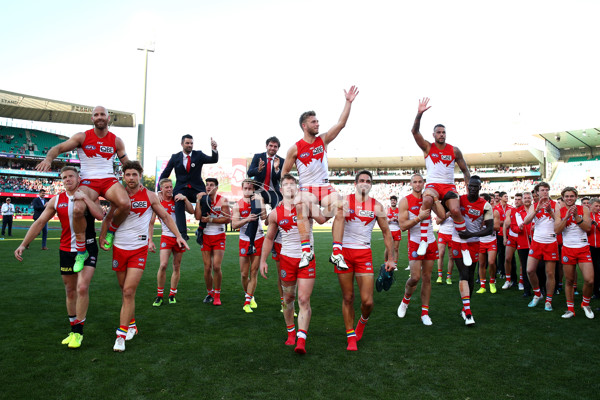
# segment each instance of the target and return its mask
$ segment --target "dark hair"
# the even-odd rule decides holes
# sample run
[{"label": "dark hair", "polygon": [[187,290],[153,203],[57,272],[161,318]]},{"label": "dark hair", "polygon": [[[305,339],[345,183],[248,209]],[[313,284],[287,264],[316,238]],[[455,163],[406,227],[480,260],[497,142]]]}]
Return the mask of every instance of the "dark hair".
[{"label": "dark hair", "polygon": [[481,195],[480,193],[480,197],[484,198],[487,201],[485,202],[490,202],[492,198],[491,198],[490,194],[486,193],[482,193]]},{"label": "dark hair", "polygon": [[523,193],[516,193],[515,192],[514,197],[523,197]]},{"label": "dark hair", "polygon": [[540,184],[539,183],[535,185],[534,184],[533,192],[536,193],[539,191]]},{"label": "dark hair", "polygon": [[183,135],[181,139],[181,143],[182,143],[186,140],[184,139],[190,139],[194,140],[193,139],[192,135],[188,134],[184,134],[186,135]]},{"label": "dark hair", "polygon": [[582,202],[586,200],[589,201],[590,201],[590,197],[584,196],[586,197],[582,197],[581,200]]},{"label": "dark hair", "polygon": [[297,185],[298,181],[293,175],[292,175],[288,173],[281,177],[281,182],[283,182],[285,180],[293,180]]},{"label": "dark hair", "polygon": [[481,184],[481,178],[477,175],[472,175],[470,178],[470,180],[476,180],[480,182]]},{"label": "dark hair", "polygon": [[501,191],[499,194],[500,197],[502,197],[507,194],[505,191]]},{"label": "dark hair", "polygon": [[391,197],[390,195],[390,200],[396,200],[397,202],[398,198],[398,197],[394,195],[392,195]]},{"label": "dark hair", "polygon": [[499,195],[500,193],[500,191],[496,191],[495,190],[494,195],[497,194]]},{"label": "dark hair", "polygon": [[316,113],[313,111],[306,111],[300,116],[299,121],[300,126],[302,129],[302,124],[309,118],[307,117],[316,116]]},{"label": "dark hair", "polygon": [[444,128],[445,130],[445,126],[442,124],[438,124],[434,126],[433,130],[435,133],[435,130],[439,127]]},{"label": "dark hair", "polygon": [[561,192],[561,196],[564,196],[566,192],[572,192],[576,195],[574,196],[578,196],[578,192],[576,188],[572,187],[568,186],[570,187],[565,187]]},{"label": "dark hair", "polygon": [[275,136],[271,136],[273,137],[269,137],[266,141],[266,144],[267,146],[272,142],[277,144],[279,148],[281,145],[279,139]]},{"label": "dark hair", "polygon": [[365,174],[369,176],[372,182],[372,175],[370,171],[366,170],[362,170],[358,172],[355,177],[355,183],[357,183],[360,175],[361,175]]},{"label": "dark hair", "polygon": [[207,178],[206,177],[205,182],[211,182],[215,184],[215,186],[218,186],[218,180],[215,178]]},{"label": "dark hair", "polygon": [[139,161],[128,161],[122,165],[122,171],[124,172],[129,169],[132,169],[137,170],[141,177],[143,174],[143,169]]},{"label": "dark hair", "polygon": [[551,188],[549,184],[545,182],[541,182],[536,186],[538,186],[538,190],[539,192],[539,188],[544,187],[548,189],[550,189]]}]

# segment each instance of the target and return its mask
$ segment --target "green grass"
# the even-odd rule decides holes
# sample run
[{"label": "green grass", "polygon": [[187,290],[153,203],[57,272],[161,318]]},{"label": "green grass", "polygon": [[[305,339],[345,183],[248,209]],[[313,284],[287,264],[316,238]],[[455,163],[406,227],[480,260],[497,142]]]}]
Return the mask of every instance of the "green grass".
[{"label": "green grass", "polygon": [[[564,294],[554,296],[555,312],[543,312],[543,304],[531,310],[516,288],[495,294],[473,295],[472,308],[477,324],[467,329],[459,315],[461,306],[455,271],[452,286],[434,284],[429,308],[434,325],[427,328],[420,323],[420,299],[416,292],[405,319],[395,317],[407,274],[402,268],[389,292],[375,293],[375,308],[357,352],[348,353],[341,311],[341,292],[331,265],[326,260],[331,248],[330,232],[317,232],[317,279],[312,299],[313,314],[305,356],[299,356],[283,344],[286,337],[273,266],[268,281],[260,277],[256,295],[259,307],[252,315],[242,312],[243,296],[239,276],[236,235],[227,235],[227,251],[223,266],[222,308],[202,304],[205,293],[199,247],[191,241],[192,251],[184,256],[177,305],[151,306],[155,293],[158,256],[152,253],[137,294],[136,319],[141,333],[127,344],[126,353],[112,352],[120,307],[120,294],[108,253],[102,253],[91,287],[91,298],[82,349],[72,351],[59,344],[68,332],[63,285],[58,270],[58,229],[50,230],[49,251],[41,252],[39,239],[34,241],[21,264],[12,255],[26,229],[14,229],[15,237],[0,241],[0,276],[4,293],[0,315],[3,327],[0,331],[0,383],[2,398],[71,399],[76,398],[181,399],[394,399],[548,399],[553,398],[598,399],[600,388],[596,374],[599,361],[598,320],[587,320],[577,306],[577,317],[569,321],[559,318],[566,309]],[[380,232],[374,233],[374,260],[377,265],[382,262],[383,248]],[[400,266],[407,266],[405,243],[403,238]],[[17,227],[27,227],[27,222],[17,221]]]}]

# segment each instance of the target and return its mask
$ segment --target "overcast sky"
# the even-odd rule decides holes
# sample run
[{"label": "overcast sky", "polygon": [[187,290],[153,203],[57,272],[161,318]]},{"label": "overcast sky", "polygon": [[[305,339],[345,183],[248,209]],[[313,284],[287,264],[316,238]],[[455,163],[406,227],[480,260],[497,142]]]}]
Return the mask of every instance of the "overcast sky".
[{"label": "overcast sky", "polygon": [[[347,126],[329,148],[330,157],[415,155],[420,153],[410,134],[419,97],[430,96],[432,108],[424,115],[421,129],[428,139],[436,122],[446,124],[449,141],[467,153],[491,150],[508,150],[514,142],[528,142],[531,134],[600,127],[600,90],[597,17],[600,13],[600,2],[591,0],[553,1],[305,1],[266,0],[244,1],[109,1],[100,2],[58,1],[10,1],[2,6],[0,89],[88,105],[101,104],[115,110],[135,112],[140,123],[142,114],[144,55],[136,49],[153,40],[156,52],[149,55],[145,159],[147,170],[157,157],[180,151],[179,138],[187,132],[195,137],[195,148],[209,152],[211,136],[219,143],[220,157],[247,157],[264,149],[264,139],[275,134],[282,141],[281,155],[302,136],[297,119],[304,110],[316,110],[323,132],[336,122],[344,104],[343,90],[354,84],[360,87]],[[125,141],[128,153],[134,156],[138,129],[113,129]],[[76,126],[59,126],[59,132],[69,135],[88,128]]]}]

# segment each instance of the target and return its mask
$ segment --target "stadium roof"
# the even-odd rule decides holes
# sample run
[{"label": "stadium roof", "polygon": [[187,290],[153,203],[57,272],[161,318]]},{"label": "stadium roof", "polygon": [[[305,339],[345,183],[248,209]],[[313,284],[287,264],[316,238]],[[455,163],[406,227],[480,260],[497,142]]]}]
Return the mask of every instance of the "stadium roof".
[{"label": "stadium roof", "polygon": [[[0,117],[33,121],[70,124],[89,125],[92,111],[95,106],[89,106],[48,99],[0,90]],[[111,116],[111,126],[116,127],[136,127],[135,113],[118,111],[108,109]]]},{"label": "stadium roof", "polygon": [[545,140],[551,143],[559,149],[564,150],[582,148],[591,148],[600,147],[600,128],[592,128],[586,129],[565,131],[550,133],[538,134],[536,136]]},{"label": "stadium roof", "polygon": [[[370,169],[379,168],[404,168],[425,167],[424,157],[420,155],[417,156],[376,157],[356,157],[334,158],[328,158],[328,166],[331,168],[366,168]],[[529,150],[517,150],[513,151],[508,151],[490,152],[466,154],[464,156],[469,166],[474,165],[522,164],[529,163],[538,163],[541,161]]]}]

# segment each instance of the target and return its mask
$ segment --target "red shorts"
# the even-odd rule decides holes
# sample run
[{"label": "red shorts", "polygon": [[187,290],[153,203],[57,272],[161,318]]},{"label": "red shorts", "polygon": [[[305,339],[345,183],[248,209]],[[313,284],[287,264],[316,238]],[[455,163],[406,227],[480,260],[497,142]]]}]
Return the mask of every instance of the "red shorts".
[{"label": "red shorts", "polygon": [[349,273],[372,274],[374,273],[372,262],[372,254],[371,249],[352,249],[344,247],[342,251],[343,256],[346,263],[349,269],[341,271],[334,267],[334,271],[339,274]]},{"label": "red shorts", "polygon": [[171,250],[174,252],[180,252],[182,253],[186,251],[185,247],[180,247],[177,243],[177,241],[175,237],[168,236],[162,235],[160,241],[160,250]]},{"label": "red shorts", "polygon": [[[239,242],[239,256],[242,257],[248,257],[248,254],[247,254],[250,242],[245,240],[240,239]],[[262,251],[262,248],[264,240],[264,236],[259,239],[255,239],[255,246],[256,252],[251,256],[260,256]]]},{"label": "red shorts", "polygon": [[420,244],[410,240],[408,242],[408,251],[409,261],[416,260],[437,260],[439,257],[439,253],[436,242],[429,243],[428,248],[427,246],[426,254],[422,256],[417,255],[417,251]]},{"label": "red shorts", "polygon": [[592,260],[589,245],[581,248],[570,248],[563,245],[562,248],[562,265],[574,265],[580,263],[592,263]]},{"label": "red shorts", "polygon": [[316,275],[316,262],[314,257],[308,266],[301,269],[298,268],[301,258],[296,258],[288,257],[284,255],[280,254],[280,276],[282,281],[291,282],[295,281],[298,279],[315,279]]},{"label": "red shorts", "polygon": [[305,186],[300,188],[301,193],[302,192],[308,192],[313,194],[317,197],[319,204],[321,203],[322,199],[329,195],[329,194],[334,193],[336,192],[334,188],[330,185],[326,186]]},{"label": "red shorts", "polygon": [[224,232],[216,235],[203,235],[203,244],[201,250],[202,251],[222,250],[225,251],[226,235]]},{"label": "red shorts", "polygon": [[531,246],[529,252],[529,256],[538,260],[542,259],[546,261],[555,261],[559,260],[558,242],[556,242],[547,244],[539,243],[533,240],[532,239]]},{"label": "red shorts", "polygon": [[393,241],[401,241],[401,230],[396,230],[398,231],[391,231]]},{"label": "red shorts", "polygon": [[86,186],[92,189],[101,196],[105,197],[106,192],[115,184],[119,183],[118,179],[114,177],[98,179],[82,179],[80,183],[81,186]]},{"label": "red shorts", "polygon": [[[473,263],[477,262],[478,258],[478,254],[480,249],[480,242],[467,242],[467,248]],[[450,249],[452,250],[452,258],[457,259],[462,258],[461,247],[461,242],[452,241],[450,245]]]},{"label": "red shorts", "polygon": [[441,200],[443,199],[445,195],[449,192],[453,192],[456,194],[458,199],[458,195],[455,184],[430,183],[427,183],[425,187],[427,189],[431,189],[435,190],[438,194],[438,198]]},{"label": "red shorts", "polygon": [[515,237],[511,235],[506,236],[504,244],[506,246],[518,249],[529,249],[529,242],[528,238],[525,234],[521,234],[517,237]]},{"label": "red shorts", "polygon": [[136,268],[144,270],[146,264],[148,252],[148,247],[147,245],[138,249],[132,250],[124,250],[117,247],[113,245],[113,260],[112,269],[115,271],[124,271],[129,268]]},{"label": "red shorts", "polygon": [[280,243],[274,242],[273,244],[273,248],[272,259],[276,261],[280,261],[280,254],[282,246],[282,244]]},{"label": "red shorts", "polygon": [[479,253],[484,254],[485,254],[490,251],[497,251],[497,242],[498,241],[494,240],[491,242],[486,243],[482,242],[479,242]]},{"label": "red shorts", "polygon": [[450,234],[446,234],[438,232],[438,243],[440,243],[446,245],[450,245],[450,244],[452,241],[452,235]]}]

